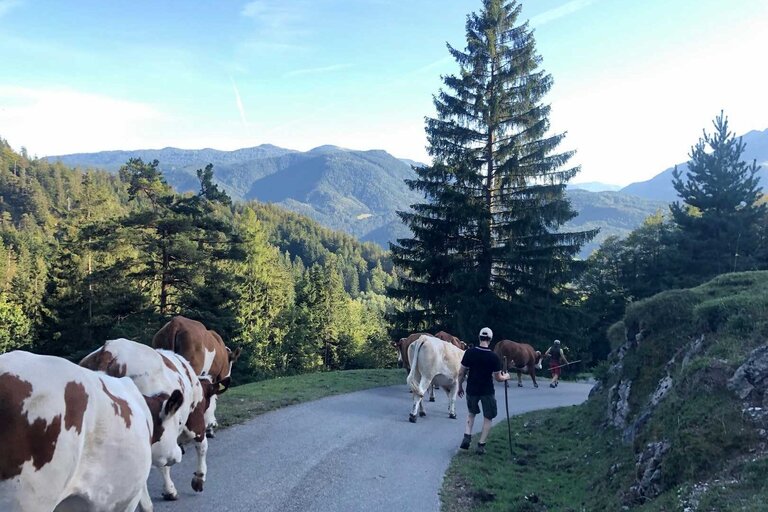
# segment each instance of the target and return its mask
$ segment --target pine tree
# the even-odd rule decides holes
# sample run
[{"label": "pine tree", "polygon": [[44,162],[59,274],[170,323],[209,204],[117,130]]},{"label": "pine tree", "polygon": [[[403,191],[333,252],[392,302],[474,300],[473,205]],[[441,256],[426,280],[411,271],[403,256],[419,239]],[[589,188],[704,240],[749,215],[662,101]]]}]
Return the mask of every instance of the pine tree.
[{"label": "pine tree", "polygon": [[551,326],[573,274],[573,257],[596,232],[562,232],[561,226],[576,215],[564,194],[566,183],[579,171],[578,167],[564,168],[573,152],[556,152],[565,135],[548,133],[550,107],[541,101],[552,85],[552,77],[540,69],[541,58],[536,53],[533,34],[527,23],[516,24],[522,8],[516,1],[484,0],[481,11],[467,16],[465,52],[447,46],[460,68],[459,74],[443,77],[445,88],[433,99],[438,117],[427,119],[426,132],[434,165],[415,169],[417,178],[408,182],[409,187],[423,193],[427,202],[412,206],[412,211],[398,213],[414,234],[392,246],[393,259],[404,275],[394,295],[404,300],[407,307],[395,318],[406,331],[441,325],[465,337],[474,337],[482,324],[495,325],[508,335],[530,336]]},{"label": "pine tree", "polygon": [[761,192],[756,174],[760,168],[754,160],[750,165],[741,160],[746,145],[729,131],[727,117],[721,112],[713,122],[714,134],[708,134],[704,129],[702,138],[691,149],[687,172],[684,180],[681,169],[676,168],[673,172],[673,184],[682,202],[677,201],[670,206],[674,221],[681,231],[680,244],[686,260],[686,271],[697,282],[721,273],[755,268],[754,256],[758,243],[757,224],[767,211],[764,203],[758,204]]}]

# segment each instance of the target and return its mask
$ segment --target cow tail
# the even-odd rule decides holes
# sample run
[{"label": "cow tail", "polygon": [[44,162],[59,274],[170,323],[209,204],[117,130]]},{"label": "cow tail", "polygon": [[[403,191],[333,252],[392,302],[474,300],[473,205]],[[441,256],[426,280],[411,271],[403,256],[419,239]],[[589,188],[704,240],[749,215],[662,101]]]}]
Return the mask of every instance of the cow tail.
[{"label": "cow tail", "polygon": [[414,393],[418,393],[420,384],[421,377],[418,368],[418,357],[420,349],[425,342],[422,340],[418,340],[413,344],[415,345],[414,352],[414,356],[412,361],[410,361],[411,369],[407,379],[407,383],[411,389]]}]

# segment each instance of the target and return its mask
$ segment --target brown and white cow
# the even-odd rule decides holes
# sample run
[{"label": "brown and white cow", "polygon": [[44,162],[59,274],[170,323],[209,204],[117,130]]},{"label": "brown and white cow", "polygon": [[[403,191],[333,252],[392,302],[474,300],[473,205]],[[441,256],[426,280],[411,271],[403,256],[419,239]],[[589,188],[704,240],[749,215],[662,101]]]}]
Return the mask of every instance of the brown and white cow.
[{"label": "brown and white cow", "polygon": [[16,351],[0,355],[0,498],[0,509],[4,512],[30,512],[84,510],[95,512],[133,512],[137,506],[145,512],[154,510],[147,489],[147,479],[153,459],[175,464],[182,454],[175,441],[152,445],[159,432],[177,423],[176,413],[183,400],[179,390],[161,400],[143,396],[133,381],[126,378],[115,378],[83,368],[61,358]]},{"label": "brown and white cow", "polygon": [[538,387],[535,374],[537,369],[542,370],[541,362],[542,356],[541,351],[536,351],[531,345],[507,340],[500,340],[493,349],[501,361],[507,360],[507,365],[506,372],[513,369],[517,371],[518,379],[518,387],[523,387],[521,376],[522,372],[529,374],[533,382],[534,387]]},{"label": "brown and white cow", "polygon": [[[193,489],[200,493],[203,489],[207,471],[206,457],[208,444],[205,434],[205,420],[204,416],[206,405],[213,388],[209,381],[203,383],[196,377],[190,364],[181,356],[168,350],[155,350],[148,346],[126,339],[109,340],[100,348],[84,358],[80,364],[89,369],[103,372],[116,377],[128,376],[145,396],[164,396],[175,390],[180,390],[184,400],[177,414],[178,419],[176,425],[161,432],[161,436],[168,442],[183,445],[194,440],[197,454],[197,467],[191,483]],[[170,475],[170,465],[153,458],[153,461],[162,474],[164,482],[163,497],[168,500],[176,500],[178,494]]]},{"label": "brown and white cow", "polygon": [[423,405],[423,397],[425,393],[434,384],[443,388],[448,395],[449,401],[448,413],[450,418],[456,419],[455,402],[458,390],[458,376],[461,362],[464,352],[460,349],[449,343],[429,335],[421,335],[417,340],[409,345],[408,354],[412,366],[406,381],[413,393],[413,406],[408,420],[415,424],[418,415],[426,416]]},{"label": "brown and white cow", "polygon": [[213,428],[217,426],[215,415],[216,404],[218,396],[227,390],[231,383],[231,372],[233,364],[238,358],[241,352],[239,347],[233,352],[227,347],[219,334],[212,330],[208,330],[202,323],[182,316],[175,316],[158,331],[153,338],[152,345],[156,348],[170,350],[183,356],[191,365],[196,375],[204,379],[208,376],[213,384],[215,391],[206,410],[206,417],[207,435],[213,438]]}]

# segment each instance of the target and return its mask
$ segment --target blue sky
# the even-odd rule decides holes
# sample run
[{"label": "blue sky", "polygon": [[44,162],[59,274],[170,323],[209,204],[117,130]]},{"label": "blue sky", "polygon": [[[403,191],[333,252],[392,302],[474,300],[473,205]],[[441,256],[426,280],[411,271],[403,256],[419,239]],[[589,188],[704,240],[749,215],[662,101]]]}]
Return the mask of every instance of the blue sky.
[{"label": "blue sky", "polygon": [[[465,14],[480,8],[480,0],[370,0],[144,1],[84,1],[0,0],[0,136],[38,156],[89,151],[166,147],[234,149],[266,143],[303,150],[327,143],[357,149],[384,149],[397,156],[426,162],[424,117],[433,114],[431,98],[440,89],[440,75],[457,71],[444,43],[463,48]],[[673,163],[685,160],[687,152],[720,109],[724,109],[737,133],[768,128],[765,51],[768,46],[768,3],[764,0],[530,0],[523,3],[523,17],[531,20],[544,68],[554,76],[555,86],[547,99],[552,105],[552,129],[569,132],[562,149],[575,149],[583,171],[574,181],[600,181],[619,184],[648,179]]]}]

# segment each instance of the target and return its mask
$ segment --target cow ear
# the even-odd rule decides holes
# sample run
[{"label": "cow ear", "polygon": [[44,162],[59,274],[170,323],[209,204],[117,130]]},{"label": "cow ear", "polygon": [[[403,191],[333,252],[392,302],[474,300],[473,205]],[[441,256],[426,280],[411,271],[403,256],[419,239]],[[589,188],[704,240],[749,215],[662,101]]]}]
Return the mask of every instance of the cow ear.
[{"label": "cow ear", "polygon": [[237,347],[235,351],[231,353],[230,352],[229,359],[232,364],[233,363],[238,359],[241,354],[241,348]]},{"label": "cow ear", "polygon": [[164,413],[165,417],[173,415],[180,407],[183,403],[184,399],[182,392],[176,388],[173,392],[169,398],[166,402],[164,408]]},{"label": "cow ear", "polygon": [[231,377],[228,376],[217,383],[216,388],[215,394],[219,394],[218,395],[222,394],[230,387],[231,383]]}]

